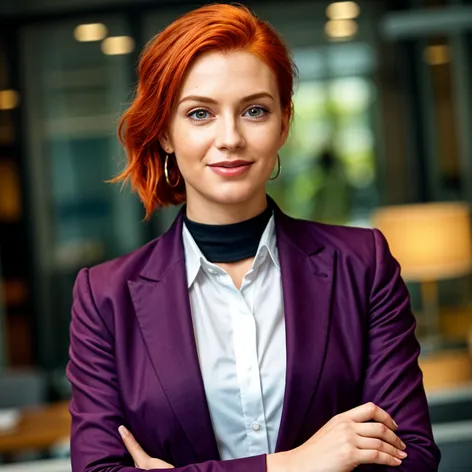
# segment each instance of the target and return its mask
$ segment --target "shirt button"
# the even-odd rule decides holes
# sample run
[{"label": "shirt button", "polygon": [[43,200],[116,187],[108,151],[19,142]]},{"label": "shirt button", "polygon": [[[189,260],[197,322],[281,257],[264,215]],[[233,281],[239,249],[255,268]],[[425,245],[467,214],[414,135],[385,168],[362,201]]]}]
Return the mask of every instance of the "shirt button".
[{"label": "shirt button", "polygon": [[252,425],[252,429],[255,431],[259,431],[261,428],[261,427],[260,423],[256,422],[255,421]]}]

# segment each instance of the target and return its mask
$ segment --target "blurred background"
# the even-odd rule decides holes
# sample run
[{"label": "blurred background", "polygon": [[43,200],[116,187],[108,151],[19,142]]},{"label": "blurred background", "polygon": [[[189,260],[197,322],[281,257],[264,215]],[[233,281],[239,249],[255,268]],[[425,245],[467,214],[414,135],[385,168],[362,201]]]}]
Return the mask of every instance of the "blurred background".
[{"label": "blurred background", "polygon": [[[472,471],[472,327],[470,206],[472,198],[472,0],[409,0],[338,2],[308,0],[256,1],[244,2],[281,33],[292,50],[301,75],[295,96],[295,117],[290,138],[281,154],[283,170],[279,179],[270,184],[270,192],[283,209],[294,216],[326,222],[379,228],[385,233],[395,256],[400,260],[411,293],[422,348],[421,363],[437,441],[444,454],[440,472]],[[67,360],[72,287],[78,270],[130,251],[162,233],[170,224],[178,209],[159,210],[149,223],[143,223],[143,211],[135,195],[103,182],[122,168],[124,155],[115,135],[118,118],[132,98],[137,60],[143,45],[179,15],[205,3],[177,0],[0,0],[0,471],[69,471],[67,402],[70,392],[64,371]]]}]

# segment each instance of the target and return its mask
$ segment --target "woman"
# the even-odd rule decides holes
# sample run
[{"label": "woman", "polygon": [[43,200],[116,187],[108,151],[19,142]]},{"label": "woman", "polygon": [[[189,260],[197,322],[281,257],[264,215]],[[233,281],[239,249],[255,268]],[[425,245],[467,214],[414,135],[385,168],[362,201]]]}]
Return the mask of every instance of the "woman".
[{"label": "woman", "polygon": [[198,9],[175,21],[148,45],[140,60],[137,96],[121,121],[121,134],[128,156],[128,166],[116,180],[130,179],[150,216],[158,206],[187,202],[168,233],[128,255],[79,273],[74,292],[68,377],[72,385],[72,463],[74,472],[108,472],[175,468],[184,472],[299,472],[369,470],[436,472],[440,455],[433,441],[421,374],[416,360],[419,352],[407,291],[382,235],[377,231],[329,226],[289,218],[266,195],[266,182],[280,174],[279,150],[287,138],[292,111],[292,87],[295,70],[285,46],[271,28],[242,7],[217,4]]}]

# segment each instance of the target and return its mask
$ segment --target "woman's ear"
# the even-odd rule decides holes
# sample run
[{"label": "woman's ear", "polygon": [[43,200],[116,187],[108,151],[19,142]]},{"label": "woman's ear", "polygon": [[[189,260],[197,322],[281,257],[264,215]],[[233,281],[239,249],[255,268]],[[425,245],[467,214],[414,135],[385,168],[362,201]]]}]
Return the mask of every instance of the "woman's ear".
[{"label": "woman's ear", "polygon": [[170,142],[170,140],[167,134],[168,133],[163,133],[159,138],[159,142],[164,151],[168,154],[172,154],[174,152],[173,147]]},{"label": "woman's ear", "polygon": [[285,143],[288,137],[289,132],[290,128],[290,119],[288,114],[284,113],[282,117],[281,130],[281,136],[280,147],[282,147]]}]

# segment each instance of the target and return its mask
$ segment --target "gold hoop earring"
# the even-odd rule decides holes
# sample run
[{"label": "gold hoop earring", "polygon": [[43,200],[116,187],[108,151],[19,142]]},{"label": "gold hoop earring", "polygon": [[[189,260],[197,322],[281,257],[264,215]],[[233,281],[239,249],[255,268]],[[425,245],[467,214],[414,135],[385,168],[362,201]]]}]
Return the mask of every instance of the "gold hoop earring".
[{"label": "gold hoop earring", "polygon": [[165,179],[167,183],[171,188],[175,188],[180,182],[180,173],[179,173],[177,181],[173,184],[172,185],[169,178],[168,165],[168,158],[169,158],[168,154],[166,154],[165,161],[164,169]]},{"label": "gold hoop earring", "polygon": [[276,175],[274,177],[270,177],[269,180],[271,181],[275,180],[280,176],[281,172],[281,162],[279,154],[277,154],[277,164],[278,166]]}]

